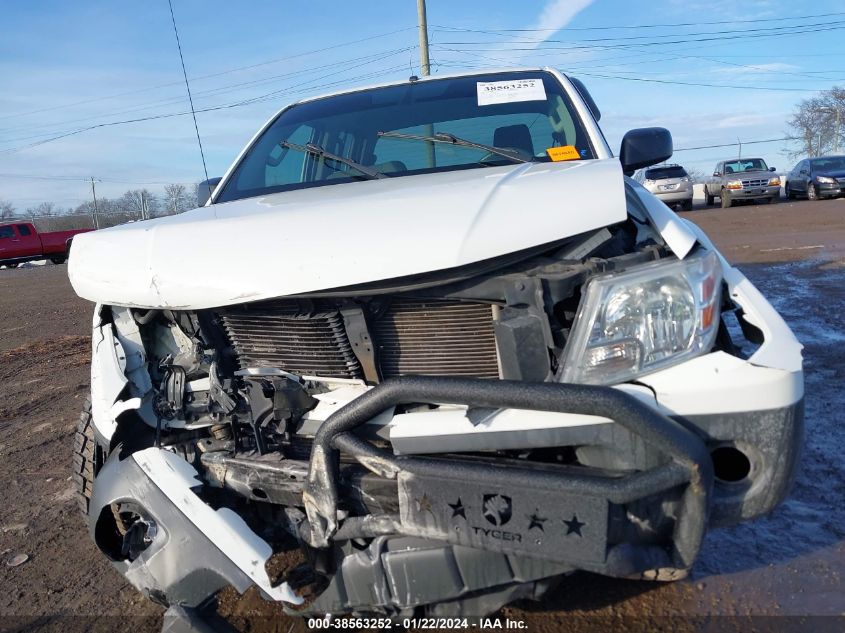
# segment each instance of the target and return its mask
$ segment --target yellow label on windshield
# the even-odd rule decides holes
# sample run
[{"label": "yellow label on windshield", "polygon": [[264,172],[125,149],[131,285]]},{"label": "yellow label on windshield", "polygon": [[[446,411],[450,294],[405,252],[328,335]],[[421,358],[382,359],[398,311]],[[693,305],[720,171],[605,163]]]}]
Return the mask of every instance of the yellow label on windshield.
[{"label": "yellow label on windshield", "polygon": [[580,155],[575,147],[570,145],[557,147],[551,147],[546,150],[548,155],[552,161],[558,161],[575,160],[580,159]]}]

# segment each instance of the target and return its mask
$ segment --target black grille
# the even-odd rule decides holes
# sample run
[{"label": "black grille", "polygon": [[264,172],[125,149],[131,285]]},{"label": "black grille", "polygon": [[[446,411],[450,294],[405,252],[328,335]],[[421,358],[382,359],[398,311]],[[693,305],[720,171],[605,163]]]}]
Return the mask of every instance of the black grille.
[{"label": "black grille", "polygon": [[224,327],[234,347],[241,367],[275,367],[292,373],[342,378],[361,378],[363,374],[359,363],[350,346],[341,315],[335,311],[302,314],[296,305],[284,302],[275,302],[246,307],[229,309],[221,313]]},{"label": "black grille", "polygon": [[395,300],[386,312],[369,326],[376,345],[381,374],[385,378],[410,374],[497,378],[499,374],[491,305],[433,300]]}]

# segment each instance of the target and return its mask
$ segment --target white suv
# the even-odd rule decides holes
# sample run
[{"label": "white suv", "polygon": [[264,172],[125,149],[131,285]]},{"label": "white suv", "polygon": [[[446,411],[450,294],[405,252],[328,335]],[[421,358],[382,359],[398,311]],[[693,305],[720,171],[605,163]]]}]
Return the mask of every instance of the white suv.
[{"label": "white suv", "polygon": [[651,167],[640,171],[635,175],[635,179],[642,184],[645,188],[670,207],[678,205],[685,211],[690,211],[692,207],[693,195],[693,180],[682,166],[673,164]]}]

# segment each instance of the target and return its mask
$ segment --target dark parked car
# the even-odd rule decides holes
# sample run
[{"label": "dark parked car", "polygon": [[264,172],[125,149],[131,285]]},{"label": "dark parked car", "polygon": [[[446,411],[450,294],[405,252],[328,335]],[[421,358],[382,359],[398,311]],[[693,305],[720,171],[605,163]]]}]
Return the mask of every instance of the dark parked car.
[{"label": "dark parked car", "polygon": [[845,193],[845,156],[829,156],[801,160],[788,175],[786,187],[786,196],[790,199],[795,199],[799,196],[803,196],[812,201],[827,197],[835,197]]}]

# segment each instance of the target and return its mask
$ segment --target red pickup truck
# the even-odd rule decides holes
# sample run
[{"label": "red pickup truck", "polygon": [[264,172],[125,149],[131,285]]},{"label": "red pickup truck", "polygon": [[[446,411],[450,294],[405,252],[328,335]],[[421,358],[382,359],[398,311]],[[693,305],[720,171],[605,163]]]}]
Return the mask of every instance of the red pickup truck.
[{"label": "red pickup truck", "polygon": [[32,222],[17,222],[0,225],[0,266],[15,267],[21,263],[34,260],[48,259],[57,264],[64,263],[68,255],[73,237],[77,234],[87,232],[94,229],[80,229],[40,233]]}]

